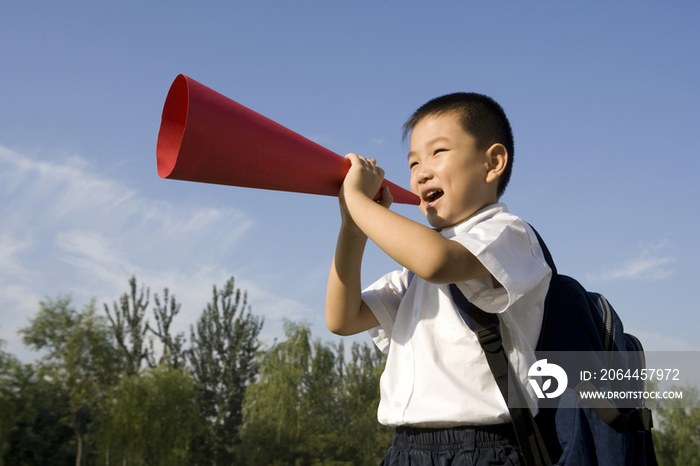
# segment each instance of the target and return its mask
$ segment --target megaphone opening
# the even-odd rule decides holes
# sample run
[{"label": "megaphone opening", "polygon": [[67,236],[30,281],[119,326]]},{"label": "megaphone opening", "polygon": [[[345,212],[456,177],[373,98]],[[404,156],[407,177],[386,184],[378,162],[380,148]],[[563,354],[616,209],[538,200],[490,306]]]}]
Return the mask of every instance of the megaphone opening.
[{"label": "megaphone opening", "polygon": [[170,175],[175,166],[185,130],[188,116],[189,91],[186,77],[181,74],[176,77],[169,91],[164,106],[162,116],[162,120],[157,143],[157,162],[158,174],[161,178],[165,178]]}]

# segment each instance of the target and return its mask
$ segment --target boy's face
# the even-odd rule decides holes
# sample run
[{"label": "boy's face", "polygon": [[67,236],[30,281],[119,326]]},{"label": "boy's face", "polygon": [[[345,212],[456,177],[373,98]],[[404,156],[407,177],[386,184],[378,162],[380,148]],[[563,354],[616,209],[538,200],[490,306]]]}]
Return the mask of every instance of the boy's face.
[{"label": "boy's face", "polygon": [[496,198],[493,185],[486,182],[489,165],[486,151],[479,151],[474,138],[463,130],[458,115],[453,112],[443,115],[426,117],[418,122],[411,132],[408,162],[411,172],[410,186],[412,191],[421,198],[420,208],[432,227],[440,229],[452,226],[466,219],[482,208],[495,202]]}]

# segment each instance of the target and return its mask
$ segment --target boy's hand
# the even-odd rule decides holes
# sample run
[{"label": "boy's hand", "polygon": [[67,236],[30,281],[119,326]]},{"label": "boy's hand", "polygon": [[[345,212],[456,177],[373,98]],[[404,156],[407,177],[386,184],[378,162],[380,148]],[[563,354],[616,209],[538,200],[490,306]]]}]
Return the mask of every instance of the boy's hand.
[{"label": "boy's hand", "polygon": [[[359,233],[364,235],[361,230],[357,227],[348,210],[346,200],[346,194],[351,191],[355,194],[359,194],[366,197],[373,199],[381,186],[384,175],[384,170],[377,166],[375,159],[367,159],[356,154],[351,153],[346,155],[352,164],[339,193],[339,200],[341,212],[342,224],[343,228],[353,233]],[[390,192],[389,187],[385,187],[382,191],[382,197],[377,202],[385,208],[389,208],[393,201],[393,197]]]},{"label": "boy's hand", "polygon": [[346,176],[341,191],[346,196],[351,193],[361,193],[365,196],[373,199],[380,188],[384,177],[384,170],[376,165],[376,160],[363,157],[353,153],[349,153],[345,157],[351,161],[351,167]]}]

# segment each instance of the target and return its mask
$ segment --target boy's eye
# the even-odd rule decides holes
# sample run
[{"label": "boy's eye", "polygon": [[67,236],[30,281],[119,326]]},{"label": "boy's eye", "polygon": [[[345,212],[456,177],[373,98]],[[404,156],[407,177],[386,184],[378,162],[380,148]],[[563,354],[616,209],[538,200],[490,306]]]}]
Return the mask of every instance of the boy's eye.
[{"label": "boy's eye", "polygon": [[435,155],[440,152],[446,151],[446,149],[442,148],[435,150],[433,155]]},{"label": "boy's eye", "polygon": [[413,161],[415,162],[410,162],[409,164],[409,168],[411,169],[419,164],[418,163],[418,162]]}]

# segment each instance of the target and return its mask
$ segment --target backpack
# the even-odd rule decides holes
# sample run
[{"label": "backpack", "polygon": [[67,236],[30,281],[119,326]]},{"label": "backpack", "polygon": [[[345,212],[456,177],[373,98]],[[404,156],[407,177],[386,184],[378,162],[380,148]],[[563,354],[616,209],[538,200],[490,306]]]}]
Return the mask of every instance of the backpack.
[{"label": "backpack", "polygon": [[[454,283],[450,287],[453,299],[466,323],[474,330],[484,351],[492,372],[509,408],[522,457],[527,466],[553,465],[580,466],[657,466],[651,434],[652,419],[650,410],[644,406],[643,397],[632,404],[618,407],[606,399],[583,399],[580,393],[612,390],[644,391],[644,379],[629,377],[605,382],[588,380],[579,383],[578,378],[569,376],[567,386],[562,395],[556,398],[540,398],[538,418],[533,418],[520,384],[512,383],[516,378],[502,346],[498,315],[484,312],[468,301]],[[539,362],[546,356],[545,364],[557,364],[568,374],[582,374],[582,369],[593,373],[602,369],[620,369],[624,372],[645,371],[645,363],[642,345],[636,337],[625,333],[621,320],[608,301],[600,294],[587,291],[573,278],[558,274],[550,253],[541,237],[533,228],[552,274],[545,302],[542,327],[535,353]],[[573,362],[565,356],[571,352],[584,355]],[[519,398],[520,402],[514,402],[513,397]]]}]

